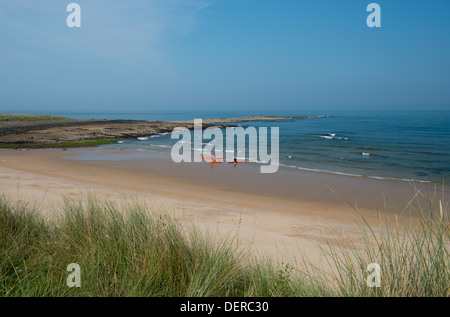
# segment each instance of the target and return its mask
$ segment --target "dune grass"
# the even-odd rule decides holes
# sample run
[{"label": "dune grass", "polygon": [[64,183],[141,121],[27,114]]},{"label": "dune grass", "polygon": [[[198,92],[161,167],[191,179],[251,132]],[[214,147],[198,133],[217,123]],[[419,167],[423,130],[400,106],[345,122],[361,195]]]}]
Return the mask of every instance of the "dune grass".
[{"label": "dune grass", "polygon": [[[149,212],[146,206],[134,202],[122,208],[111,202],[90,198],[84,201],[66,203],[59,219],[45,220],[29,206],[9,203],[5,198],[0,198],[0,296],[100,296],[237,297],[260,296],[268,297],[313,296],[449,296],[449,237],[448,207],[441,200],[435,204],[431,202],[427,213],[418,206],[418,221],[403,224],[387,222],[379,231],[372,228],[361,218],[361,235],[364,245],[362,249],[343,239],[341,246],[329,243],[324,244],[325,263],[336,269],[331,271],[315,266],[306,259],[301,267],[277,264],[269,259],[257,258],[238,248],[235,241],[230,238],[219,241],[212,239],[192,226],[178,223],[162,212]],[[366,268],[369,263],[378,263],[381,268],[381,287],[369,288],[366,283],[368,274]],[[66,282],[69,273],[65,270],[70,263],[78,263],[81,268],[81,287],[68,288]]]},{"label": "dune grass", "polygon": [[43,121],[64,120],[71,120],[65,117],[52,115],[44,115],[22,114],[12,114],[0,113],[0,122],[5,121],[25,121],[29,122],[36,121]]},{"label": "dune grass", "polygon": [[[376,228],[369,225],[357,208],[354,208],[360,233],[360,247],[353,241],[342,239],[337,247],[325,238],[325,244],[321,247],[325,255],[326,263],[335,269],[333,275],[322,268],[316,267],[307,262],[305,273],[312,278],[317,285],[331,296],[347,296],[354,297],[367,296],[390,297],[448,297],[450,293],[450,234],[449,207],[435,195],[430,196],[418,190],[415,196],[403,210],[396,210],[395,214],[389,213],[386,206],[383,213],[378,214],[380,223]],[[375,271],[367,266],[373,263],[378,264],[380,272],[380,287],[368,287],[369,275]]]},{"label": "dune grass", "polygon": [[[182,227],[163,214],[149,215],[141,205],[133,204],[122,210],[110,202],[99,202],[92,198],[85,203],[66,203],[62,217],[53,223],[46,222],[34,212],[26,207],[18,205],[13,207],[3,199],[0,205],[0,225],[2,233],[0,239],[0,296],[183,296],[262,296],[285,295],[276,282],[263,286],[265,280],[278,280],[278,273],[258,264],[244,264],[244,254],[234,250],[233,241],[224,241],[216,243],[208,239],[192,227]],[[69,288],[65,282],[69,273],[65,270],[70,263],[77,263],[81,266],[82,288]]]}]

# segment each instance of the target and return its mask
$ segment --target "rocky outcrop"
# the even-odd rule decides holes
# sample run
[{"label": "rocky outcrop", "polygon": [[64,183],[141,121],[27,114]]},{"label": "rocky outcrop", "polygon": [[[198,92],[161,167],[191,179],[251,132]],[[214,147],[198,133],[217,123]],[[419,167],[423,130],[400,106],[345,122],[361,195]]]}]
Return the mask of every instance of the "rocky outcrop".
[{"label": "rocky outcrop", "polygon": [[[0,145],[16,145],[18,148],[22,145],[51,145],[67,143],[99,141],[106,140],[116,140],[149,136],[160,133],[171,132],[174,128],[182,126],[190,129],[194,128],[193,121],[155,121],[121,120],[56,120],[52,121],[10,121],[0,122]],[[212,126],[225,127],[235,125],[242,122],[263,121],[288,120],[311,118],[306,116],[288,116],[284,117],[276,116],[254,116],[256,117],[229,118],[207,119],[203,120],[203,129]]]}]

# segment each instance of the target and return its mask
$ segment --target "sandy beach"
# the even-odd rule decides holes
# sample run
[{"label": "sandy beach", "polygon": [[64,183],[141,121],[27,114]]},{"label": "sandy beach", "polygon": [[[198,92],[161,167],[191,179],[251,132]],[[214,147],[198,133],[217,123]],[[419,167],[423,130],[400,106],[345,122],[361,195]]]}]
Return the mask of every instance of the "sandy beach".
[{"label": "sandy beach", "polygon": [[[155,212],[167,212],[182,222],[192,224],[218,238],[233,237],[240,247],[256,254],[270,257],[285,263],[298,264],[305,257],[320,264],[320,246],[325,235],[330,242],[340,239],[351,239],[358,244],[359,231],[355,221],[356,213],[343,199],[357,203],[359,210],[370,223],[376,227],[378,220],[377,209],[383,211],[384,200],[395,204],[400,212],[414,194],[411,184],[372,180],[315,173],[304,173],[295,176],[282,170],[278,173],[271,175],[260,174],[249,168],[225,166],[215,166],[213,170],[206,163],[181,165],[157,158],[94,162],[90,160],[76,160],[77,152],[58,149],[36,150],[13,150],[1,149],[0,154],[0,192],[10,199],[25,201],[34,206],[47,217],[57,216],[64,199],[84,199],[90,194],[120,203],[132,200],[144,202]],[[126,167],[120,163],[127,162]]]},{"label": "sandy beach", "polygon": [[356,297],[450,297],[450,58],[450,2],[415,0],[406,7],[396,0],[379,3],[348,1],[206,1],[87,1],[68,3],[23,0],[1,2],[0,9],[0,298],[29,297],[145,298],[166,299],[161,306],[165,313],[269,311],[275,313],[299,311],[299,298]]}]

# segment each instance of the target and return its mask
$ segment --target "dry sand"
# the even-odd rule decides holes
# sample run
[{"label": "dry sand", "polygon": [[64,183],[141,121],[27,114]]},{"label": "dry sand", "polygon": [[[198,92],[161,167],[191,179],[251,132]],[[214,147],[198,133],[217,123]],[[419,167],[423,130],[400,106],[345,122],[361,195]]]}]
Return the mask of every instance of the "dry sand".
[{"label": "dry sand", "polygon": [[[228,171],[215,170],[212,181],[209,166],[197,165],[183,174],[181,166],[164,165],[163,161],[155,159],[151,162],[152,169],[142,168],[137,160],[131,169],[115,164],[113,168],[110,163],[93,163],[65,158],[71,153],[60,149],[46,150],[2,150],[0,152],[0,192],[12,200],[22,200],[34,205],[47,217],[58,216],[64,198],[77,199],[86,197],[87,193],[92,193],[99,197],[119,202],[137,199],[149,205],[151,210],[167,211],[182,222],[191,223],[217,237],[232,236],[241,248],[288,263],[296,265],[306,256],[315,263],[321,263],[320,247],[325,234],[332,243],[342,238],[358,242],[359,230],[355,221],[356,213],[330,190],[329,186],[349,196],[351,192],[362,201],[361,211],[373,225],[378,222],[378,216],[373,206],[379,204],[384,188],[397,198],[397,203],[401,206],[406,201],[399,198],[407,192],[404,185],[346,178],[334,178],[328,175],[306,174],[294,179],[281,175],[269,179],[251,170],[241,170],[235,173],[258,185],[245,190],[245,181],[238,184]],[[286,182],[289,186],[280,188]]]}]

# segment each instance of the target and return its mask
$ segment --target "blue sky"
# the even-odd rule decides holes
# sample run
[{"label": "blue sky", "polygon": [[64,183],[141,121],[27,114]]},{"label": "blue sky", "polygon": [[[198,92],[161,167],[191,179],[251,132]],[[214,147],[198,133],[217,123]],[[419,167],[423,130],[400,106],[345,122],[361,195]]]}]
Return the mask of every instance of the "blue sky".
[{"label": "blue sky", "polygon": [[376,1],[381,7],[382,28],[368,28],[366,6],[373,1],[355,0],[123,0],[80,0],[82,25],[79,29],[68,29],[66,6],[73,1],[51,0],[0,0],[0,111],[99,111],[210,110],[425,110],[450,110],[450,2],[446,0],[402,0]]}]

